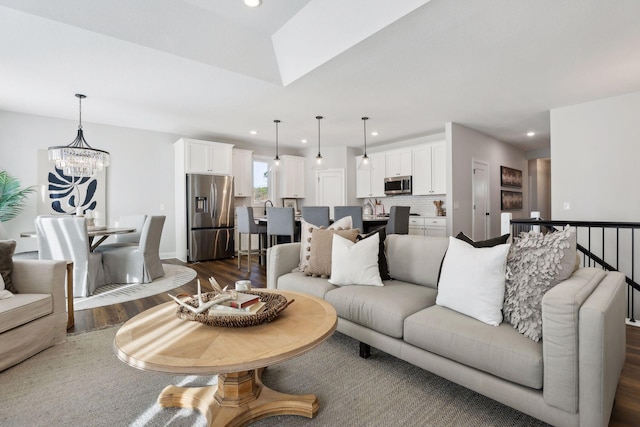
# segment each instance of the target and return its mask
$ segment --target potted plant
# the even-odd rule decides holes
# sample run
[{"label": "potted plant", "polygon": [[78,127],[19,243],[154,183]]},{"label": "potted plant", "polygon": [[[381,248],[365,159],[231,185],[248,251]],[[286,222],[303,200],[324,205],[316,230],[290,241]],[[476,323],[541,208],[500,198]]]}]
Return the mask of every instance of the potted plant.
[{"label": "potted plant", "polygon": [[29,194],[34,192],[36,188],[32,187],[21,188],[19,180],[11,176],[5,171],[0,171],[0,222],[4,222],[13,219],[24,209],[27,198]]}]

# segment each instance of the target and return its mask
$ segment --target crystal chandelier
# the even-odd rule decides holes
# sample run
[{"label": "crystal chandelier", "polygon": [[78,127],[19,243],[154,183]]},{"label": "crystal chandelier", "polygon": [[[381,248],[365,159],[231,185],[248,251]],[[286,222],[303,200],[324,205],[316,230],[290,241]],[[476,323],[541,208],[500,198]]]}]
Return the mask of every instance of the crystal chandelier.
[{"label": "crystal chandelier", "polygon": [[110,155],[107,151],[92,148],[84,139],[82,127],[81,105],[82,99],[87,97],[81,94],[74,94],[79,100],[79,123],[77,136],[73,142],[66,146],[54,146],[48,148],[48,157],[50,162],[55,163],[56,168],[61,169],[65,175],[75,177],[91,177],[104,168],[110,165]]}]

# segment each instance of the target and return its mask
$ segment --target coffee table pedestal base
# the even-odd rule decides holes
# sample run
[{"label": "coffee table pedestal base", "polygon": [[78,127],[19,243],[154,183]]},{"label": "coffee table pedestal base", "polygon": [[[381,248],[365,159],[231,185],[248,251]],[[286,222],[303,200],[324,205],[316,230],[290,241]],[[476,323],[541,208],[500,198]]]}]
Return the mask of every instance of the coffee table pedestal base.
[{"label": "coffee table pedestal base", "polygon": [[222,374],[218,376],[218,384],[213,386],[189,388],[185,387],[167,386],[158,397],[158,403],[163,407],[174,407],[191,408],[199,410],[207,419],[209,426],[241,426],[246,425],[253,421],[275,415],[297,415],[313,418],[318,410],[318,402],[315,395],[295,395],[278,392],[267,387],[261,381],[263,368],[256,371],[252,370],[228,374]]}]

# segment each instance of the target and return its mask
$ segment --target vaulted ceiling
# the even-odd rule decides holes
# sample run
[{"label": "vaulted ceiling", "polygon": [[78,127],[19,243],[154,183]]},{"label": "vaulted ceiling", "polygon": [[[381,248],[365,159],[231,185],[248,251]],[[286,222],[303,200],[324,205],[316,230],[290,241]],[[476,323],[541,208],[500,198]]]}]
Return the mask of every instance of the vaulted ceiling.
[{"label": "vaulted ceiling", "polygon": [[[273,119],[280,119],[280,145],[303,148],[302,139],[317,143],[317,115],[323,115],[322,145],[362,146],[362,116],[369,116],[368,129],[380,132],[367,140],[370,146],[443,131],[445,122],[455,121],[527,150],[549,146],[549,109],[640,90],[640,0],[485,0],[264,0],[259,8],[247,8],[241,0],[64,0],[0,0],[0,109],[77,120],[77,93],[84,93],[83,121],[166,132],[195,138],[273,146],[274,137]],[[533,139],[524,135],[528,130],[537,132]]]}]

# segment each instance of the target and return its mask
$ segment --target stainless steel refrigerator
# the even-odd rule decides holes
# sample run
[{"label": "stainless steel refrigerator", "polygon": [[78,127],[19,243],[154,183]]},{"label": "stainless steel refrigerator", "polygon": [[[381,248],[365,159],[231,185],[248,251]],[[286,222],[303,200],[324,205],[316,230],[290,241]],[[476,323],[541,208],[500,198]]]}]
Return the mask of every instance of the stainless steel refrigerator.
[{"label": "stainless steel refrigerator", "polygon": [[234,257],[234,201],[233,176],[224,176],[187,174],[187,197],[188,261],[196,261]]}]

